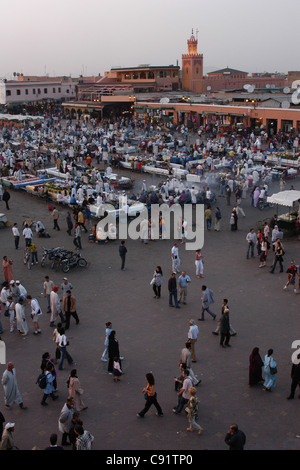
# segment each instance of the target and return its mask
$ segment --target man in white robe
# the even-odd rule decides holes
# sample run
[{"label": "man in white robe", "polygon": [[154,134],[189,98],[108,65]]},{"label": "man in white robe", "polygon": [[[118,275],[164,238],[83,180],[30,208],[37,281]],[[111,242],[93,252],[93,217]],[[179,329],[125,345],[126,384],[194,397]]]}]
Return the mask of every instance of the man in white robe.
[{"label": "man in white robe", "polygon": [[20,335],[22,336],[26,336],[27,335],[29,330],[28,327],[25,314],[24,302],[24,298],[20,297],[18,301],[15,305],[15,310],[17,325],[17,331],[18,329]]},{"label": "man in white robe", "polygon": [[7,362],[7,368],[3,374],[2,379],[2,383],[4,391],[4,397],[5,405],[8,409],[14,403],[18,404],[21,409],[25,409],[23,402],[22,397],[19,391],[17,382],[16,373],[13,362]]},{"label": "man in white robe", "polygon": [[59,288],[58,286],[54,286],[52,291],[50,294],[50,305],[51,313],[50,322],[50,326],[54,326],[54,323],[57,319],[59,315],[60,317],[63,322],[63,316],[59,297],[57,293],[57,292]]}]

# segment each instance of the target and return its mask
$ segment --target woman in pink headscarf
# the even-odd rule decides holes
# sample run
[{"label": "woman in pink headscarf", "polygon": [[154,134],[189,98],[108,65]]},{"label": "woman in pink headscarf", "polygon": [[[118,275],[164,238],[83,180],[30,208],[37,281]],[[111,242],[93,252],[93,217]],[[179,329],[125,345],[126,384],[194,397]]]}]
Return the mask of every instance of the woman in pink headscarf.
[{"label": "woman in pink headscarf", "polygon": [[14,276],[13,272],[12,267],[13,262],[6,257],[8,256],[4,256],[3,259],[3,269],[4,277],[6,282],[10,283],[11,280],[14,280]]}]

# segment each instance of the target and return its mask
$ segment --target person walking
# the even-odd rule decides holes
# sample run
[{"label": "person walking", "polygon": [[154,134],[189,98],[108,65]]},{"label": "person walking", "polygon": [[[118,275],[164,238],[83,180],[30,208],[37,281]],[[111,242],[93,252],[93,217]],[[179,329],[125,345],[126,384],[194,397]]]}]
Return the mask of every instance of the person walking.
[{"label": "person walking", "polygon": [[262,368],[264,364],[261,357],[259,353],[259,347],[254,347],[249,357],[249,384],[248,382],[249,387],[263,382],[262,372]]},{"label": "person walking", "polygon": [[253,258],[255,257],[254,252],[254,248],[256,244],[257,238],[256,234],[253,228],[251,228],[246,237],[246,240],[248,244],[248,246],[246,254],[246,258],[249,259],[249,256],[251,252],[251,258]]},{"label": "person walking", "polygon": [[203,256],[201,250],[202,249],[197,249],[195,255],[196,276],[196,278],[203,278]]},{"label": "person walking", "polygon": [[59,430],[62,434],[62,438],[61,445],[63,446],[67,446],[72,444],[68,441],[70,429],[71,427],[74,409],[74,400],[72,397],[68,397],[61,411],[59,416],[58,423]]},{"label": "person walking", "polygon": [[[298,364],[293,363],[292,365],[291,372],[291,380],[292,378],[290,393],[288,397],[286,398],[289,400],[294,398],[297,387],[298,385],[300,389],[300,354],[297,355]],[[300,398],[300,394],[299,397],[297,398]]]},{"label": "person walking", "polygon": [[84,230],[86,234],[88,230],[87,229],[85,226],[84,221],[85,223],[84,215],[82,211],[80,209],[77,214],[77,224],[84,229]]},{"label": "person walking", "polygon": [[157,299],[161,297],[161,288],[162,284],[163,274],[162,270],[160,266],[157,266],[153,274],[153,277],[151,282],[155,296],[153,297]]},{"label": "person walking", "polygon": [[209,232],[211,230],[212,218],[212,214],[210,205],[208,205],[204,213],[204,215],[206,223],[206,227]]},{"label": "person walking", "polygon": [[188,402],[190,398],[190,394],[189,391],[192,386],[193,388],[193,384],[191,379],[189,375],[189,371],[185,368],[183,371],[183,383],[181,388],[177,394],[178,398],[178,402],[176,407],[173,408],[173,412],[176,414],[180,414],[182,410]]},{"label": "person walking", "polygon": [[178,305],[177,290],[177,286],[176,275],[173,271],[171,274],[171,277],[168,282],[169,300],[169,307],[174,307],[173,302],[173,297],[176,309],[181,307]]},{"label": "person walking", "polygon": [[270,392],[273,390],[270,390],[276,386],[277,370],[277,365],[273,357],[272,358],[273,350],[274,349],[269,349],[267,353],[264,358],[264,379],[263,390]]},{"label": "person walking", "polygon": [[179,256],[178,245],[178,243],[174,243],[174,244],[171,250],[172,268],[172,272],[175,273],[179,273],[179,267],[181,263]]},{"label": "person walking", "polygon": [[191,344],[191,348],[192,362],[196,362],[195,345],[196,341],[197,342],[199,331],[198,327],[193,319],[192,319],[188,321],[189,328],[187,337],[188,342]]},{"label": "person walking", "polygon": [[20,450],[15,446],[14,442],[13,433],[15,429],[15,423],[9,422],[5,424],[5,426],[0,445],[0,450]]},{"label": "person walking", "polygon": [[201,382],[195,375],[192,369],[192,362],[191,345],[190,341],[186,341],[185,343],[185,347],[181,350],[179,364],[184,364],[189,371],[189,374],[192,380],[193,386],[198,386]]},{"label": "person walking", "polygon": [[70,211],[67,211],[66,221],[67,223],[67,234],[68,232],[69,236],[71,236],[73,228],[73,226],[72,215]]},{"label": "person walking", "polygon": [[5,370],[2,376],[2,383],[4,391],[4,399],[6,408],[10,408],[14,403],[18,404],[21,409],[26,409],[23,404],[23,400],[19,390],[16,375],[16,371],[13,362],[8,362]]},{"label": "person walking", "polygon": [[32,296],[31,295],[27,295],[26,298],[31,307],[31,316],[34,326],[34,334],[36,335],[41,333],[41,331],[38,319],[41,314],[42,316],[42,311],[37,300],[38,299],[32,298]]},{"label": "person walking", "polygon": [[50,323],[50,327],[54,327],[56,321],[59,316],[62,322],[64,322],[64,319],[61,307],[59,296],[58,294],[59,286],[53,286],[52,290],[50,294],[50,306],[51,312]]},{"label": "person walking", "polygon": [[127,251],[127,249],[125,245],[125,241],[123,240],[122,240],[119,247],[119,255],[121,258],[122,263],[121,264],[121,270],[125,270],[125,263]]},{"label": "person walking", "polygon": [[61,354],[60,357],[58,368],[59,370],[63,370],[63,365],[65,357],[66,358],[68,362],[69,365],[75,364],[74,363],[73,359],[67,350],[67,346],[69,345],[68,339],[72,339],[69,337],[67,338],[65,334],[65,330],[63,327],[59,329],[58,334],[56,340],[58,346]]},{"label": "person walking", "polygon": [[227,184],[225,187],[225,193],[226,203],[227,205],[231,205],[231,189],[229,185]]},{"label": "person walking", "polygon": [[187,288],[189,283],[191,283],[191,278],[183,271],[179,277],[178,280],[179,290],[179,294],[178,303],[182,303],[181,302],[185,305],[186,304],[187,292]]},{"label": "person walking", "polygon": [[56,378],[54,373],[53,372],[53,365],[49,362],[47,362],[45,373],[46,377],[46,386],[41,403],[42,406],[46,406],[48,405],[46,401],[49,396],[51,396],[52,400],[54,401],[59,398],[58,397],[54,392],[56,391],[56,386],[55,388],[54,383]]},{"label": "person walking", "polygon": [[12,233],[14,237],[14,239],[15,249],[18,250],[19,248],[20,233],[19,230],[17,222],[16,224],[15,222],[12,228]]},{"label": "person walking", "polygon": [[118,377],[122,376],[123,372],[121,368],[121,366],[120,359],[117,357],[115,357],[113,363],[113,378],[115,382],[120,381],[120,378]]},{"label": "person walking", "polygon": [[20,296],[15,306],[16,323],[18,332],[20,336],[25,336],[27,335],[29,330],[28,327],[25,314],[25,309],[24,302],[25,298],[22,296]]},{"label": "person walking", "polygon": [[65,330],[69,329],[70,325],[70,317],[72,316],[75,320],[77,326],[79,323],[79,318],[76,309],[76,301],[75,297],[71,295],[71,290],[67,290],[66,293],[66,297],[64,297],[63,305],[65,314],[65,322],[66,320],[65,326]]},{"label": "person walking", "polygon": [[215,219],[214,230],[218,232],[220,231],[220,225],[222,216],[219,207],[216,207],[215,210]]},{"label": "person walking", "polygon": [[235,206],[232,210],[230,220],[231,231],[237,231],[238,229],[237,225],[238,221],[238,217],[237,212]]},{"label": "person walking", "polygon": [[4,201],[6,205],[6,209],[9,210],[10,210],[9,203],[8,205],[10,198],[10,194],[6,188],[5,188],[2,196],[2,200]]},{"label": "person walking", "polygon": [[229,429],[225,436],[225,443],[229,446],[229,450],[243,450],[246,442],[246,437],[244,432],[240,430],[239,429],[237,424],[232,424]]},{"label": "person walking", "polygon": [[229,344],[230,338],[230,326],[229,313],[229,309],[225,308],[220,323],[220,346],[224,348],[226,347],[224,346],[230,347],[231,345]]},{"label": "person walking", "polygon": [[75,449],[78,451],[83,450],[92,450],[92,444],[94,440],[94,436],[88,431],[84,429],[82,425],[78,424],[76,424],[74,428],[74,431],[77,436],[75,445]]},{"label": "person walking", "polygon": [[79,412],[87,409],[88,407],[84,404],[82,400],[83,390],[77,375],[77,369],[72,369],[69,378],[67,382],[68,385],[69,397],[72,397],[74,400],[74,407],[75,411]]},{"label": "person walking", "polygon": [[260,254],[260,263],[259,268],[265,267],[266,265],[267,258],[268,252],[268,241],[266,237],[264,236],[263,235],[262,240],[260,246],[261,253]]},{"label": "person walking", "polygon": [[51,216],[54,224],[53,228],[54,230],[58,230],[59,232],[60,228],[58,224],[59,214],[59,213],[55,206],[52,211]]},{"label": "person walking", "polygon": [[51,313],[50,295],[52,291],[54,286],[54,283],[51,279],[50,281],[48,274],[45,278],[44,285],[43,283],[44,296],[47,300],[47,313]]},{"label": "person walking", "polygon": [[11,294],[7,296],[7,299],[5,307],[5,311],[8,312],[10,328],[10,329],[11,334],[14,330],[15,320],[15,303],[13,302],[13,298]]},{"label": "person walking", "polygon": [[187,417],[189,421],[189,426],[186,430],[190,432],[193,432],[194,428],[197,430],[199,435],[202,433],[203,429],[197,422],[196,424],[196,418],[198,414],[198,399],[196,395],[196,391],[197,392],[195,387],[190,387],[189,390],[190,397],[187,403],[187,408],[186,406],[187,413]]},{"label": "person walking", "polygon": [[[224,314],[225,308],[229,313],[228,299],[224,298],[222,300],[221,317],[219,321],[218,319],[218,324],[216,329],[211,334],[218,335],[220,331],[220,326],[222,315]],[[236,336],[237,333],[230,321],[230,335],[232,336]]]},{"label": "person walking", "polygon": [[152,405],[154,405],[157,411],[157,416],[162,417],[163,415],[162,409],[157,400],[157,393],[155,389],[155,381],[154,377],[152,373],[147,373],[146,375],[147,385],[142,390],[142,394],[143,392],[146,402],[144,407],[138,414],[137,412],[137,417],[144,418],[145,415]]},{"label": "person walking", "polygon": [[78,250],[82,250],[81,237],[81,229],[79,224],[77,222],[75,225],[74,237],[73,242],[76,247]]},{"label": "person walking", "polygon": [[291,261],[291,263],[287,270],[288,278],[288,279],[286,283],[283,288],[285,291],[288,287],[290,283],[293,287],[294,293],[297,293],[297,290],[295,286],[296,280],[296,276],[298,273],[297,267],[294,261]]},{"label": "person walking", "polygon": [[101,357],[101,361],[106,362],[107,362],[108,349],[109,339],[108,339],[110,334],[112,330],[112,324],[111,322],[107,322],[106,324],[105,335],[105,339],[104,344],[105,348],[103,352]]},{"label": "person walking", "polygon": [[204,313],[206,312],[213,317],[214,321],[216,317],[216,315],[209,308],[209,306],[213,303],[214,303],[213,291],[206,286],[202,284],[202,292],[203,294],[201,299],[202,301],[202,305],[201,318],[197,319],[200,321],[204,321]]},{"label": "person walking", "polygon": [[271,269],[270,272],[271,273],[273,274],[276,266],[279,261],[280,268],[280,272],[283,272],[283,256],[284,252],[283,247],[280,241],[280,239],[277,239],[275,243],[275,256],[273,264]]},{"label": "person walking", "polygon": [[120,357],[119,348],[119,343],[116,337],[116,331],[112,330],[108,338],[108,372],[111,376],[113,373],[113,365],[114,359],[115,357],[119,357],[120,359],[124,359],[121,355]]}]

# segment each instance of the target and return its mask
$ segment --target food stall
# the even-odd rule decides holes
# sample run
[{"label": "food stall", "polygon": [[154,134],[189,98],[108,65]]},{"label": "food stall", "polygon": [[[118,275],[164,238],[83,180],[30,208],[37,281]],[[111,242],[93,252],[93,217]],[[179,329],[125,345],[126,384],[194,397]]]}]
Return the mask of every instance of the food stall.
[{"label": "food stall", "polygon": [[[290,233],[293,233],[297,231],[296,223],[299,211],[300,201],[300,191],[294,190],[285,190],[267,197],[267,203],[277,204],[277,215],[278,225],[281,230],[284,230]],[[288,213],[282,214],[278,216],[278,205],[288,207],[289,209]]]}]

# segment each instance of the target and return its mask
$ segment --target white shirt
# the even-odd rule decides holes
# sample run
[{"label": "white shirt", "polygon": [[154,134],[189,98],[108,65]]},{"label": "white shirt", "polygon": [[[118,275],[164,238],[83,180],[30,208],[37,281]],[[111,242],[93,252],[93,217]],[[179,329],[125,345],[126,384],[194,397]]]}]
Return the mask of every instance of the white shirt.
[{"label": "white shirt", "polygon": [[12,232],[14,236],[20,236],[19,229],[16,227],[12,227]]},{"label": "white shirt", "polygon": [[38,301],[36,299],[32,299],[31,301],[31,305],[32,315],[37,315],[42,313],[42,312],[39,305]]},{"label": "white shirt", "polygon": [[23,235],[24,237],[29,239],[33,238],[33,235],[31,229],[29,227],[25,227],[23,231]]},{"label": "white shirt", "polygon": [[188,332],[188,338],[191,339],[197,339],[199,332],[198,326],[196,325],[191,325]]},{"label": "white shirt", "polygon": [[172,257],[173,259],[177,259],[178,257],[178,247],[173,246],[171,251]]}]

